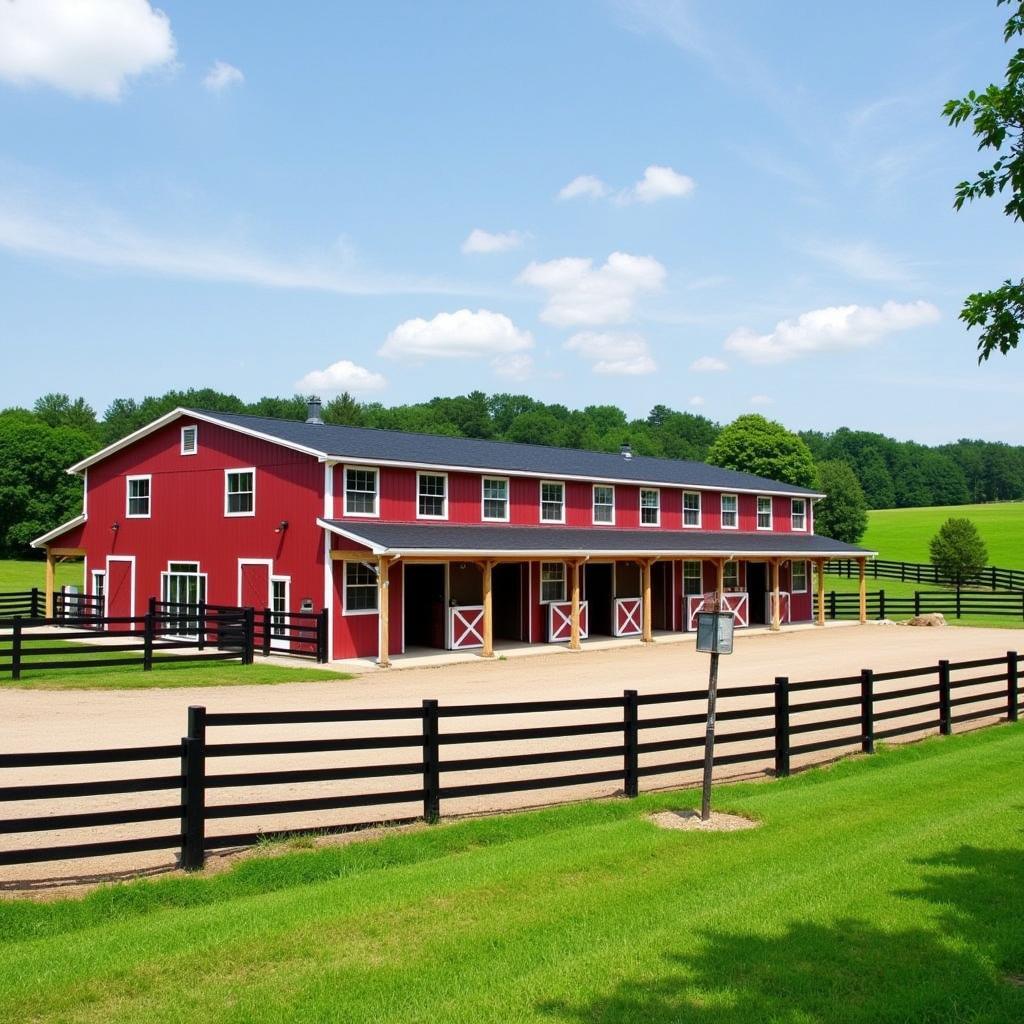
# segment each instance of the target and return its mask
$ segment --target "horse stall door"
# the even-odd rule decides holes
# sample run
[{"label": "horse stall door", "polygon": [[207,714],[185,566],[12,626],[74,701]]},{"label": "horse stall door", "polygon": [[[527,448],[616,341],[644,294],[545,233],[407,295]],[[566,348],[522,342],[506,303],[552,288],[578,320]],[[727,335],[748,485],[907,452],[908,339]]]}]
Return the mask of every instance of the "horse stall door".
[{"label": "horse stall door", "polygon": [[268,607],[270,584],[270,566],[264,563],[247,563],[243,562],[241,566],[241,584],[240,603],[241,607],[251,607],[259,611]]}]

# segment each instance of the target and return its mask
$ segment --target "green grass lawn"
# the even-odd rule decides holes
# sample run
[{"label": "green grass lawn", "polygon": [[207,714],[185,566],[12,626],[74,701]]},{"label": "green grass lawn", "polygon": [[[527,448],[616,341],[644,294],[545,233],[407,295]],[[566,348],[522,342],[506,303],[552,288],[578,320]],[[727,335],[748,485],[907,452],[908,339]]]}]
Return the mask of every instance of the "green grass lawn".
[{"label": "green grass lawn", "polygon": [[762,820],[758,830],[713,834],[661,831],[644,818],[649,810],[694,805],[694,792],[609,801],[439,826],[345,847],[249,859],[225,875],[140,882],[103,889],[80,901],[0,904],[0,1020],[45,1022],[386,1022],[437,1024],[538,1021],[547,1024],[764,1024],[877,1024],[881,1022],[1014,1022],[1024,1020],[1024,817],[1020,785],[1024,722],[882,753],[780,781],[717,788],[717,806]]},{"label": "green grass lawn", "polygon": [[989,564],[1004,568],[1024,569],[1024,501],[957,506],[880,510],[870,511],[868,529],[861,543],[864,547],[879,551],[879,558],[909,562],[930,563],[929,542],[946,519],[952,516],[969,518],[976,524],[988,547]]},{"label": "green grass lawn", "polygon": [[[45,563],[42,559],[34,560],[22,560],[0,559],[0,593],[27,591],[36,586],[43,591],[45,584]],[[83,587],[83,562],[79,560],[58,563],[56,567],[55,582],[58,589],[63,585],[75,585]]]}]

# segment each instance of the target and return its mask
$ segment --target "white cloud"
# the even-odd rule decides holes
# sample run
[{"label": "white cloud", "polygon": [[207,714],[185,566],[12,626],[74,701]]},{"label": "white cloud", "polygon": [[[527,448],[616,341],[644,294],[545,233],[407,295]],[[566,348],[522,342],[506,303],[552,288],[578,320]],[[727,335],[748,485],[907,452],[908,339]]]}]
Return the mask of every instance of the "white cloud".
[{"label": "white cloud", "polygon": [[719,358],[711,356],[702,356],[692,362],[689,368],[692,372],[723,372],[728,370],[728,364]]},{"label": "white cloud", "polygon": [[602,375],[625,376],[645,375],[655,372],[657,367],[651,355],[647,341],[639,334],[580,332],[568,339],[564,346],[568,350],[578,352],[582,358],[591,362],[593,372]]},{"label": "white cloud", "polygon": [[809,255],[831,265],[850,276],[861,280],[897,284],[913,284],[916,279],[913,269],[906,260],[883,251],[866,242],[849,243],[812,242],[805,247]]},{"label": "white cloud", "polygon": [[467,289],[433,280],[359,273],[352,268],[351,256],[323,254],[310,258],[284,259],[253,250],[236,242],[156,236],[137,229],[112,212],[96,207],[81,207],[54,194],[34,199],[26,188],[0,186],[0,249],[30,256],[54,258],[104,268],[156,274],[179,278],[237,283],[281,289],[320,291],[341,294],[466,294]]},{"label": "white cloud", "polygon": [[532,356],[527,353],[513,353],[505,355],[498,356],[491,360],[491,365],[495,374],[506,379],[521,381],[528,379],[533,374],[534,364]]},{"label": "white cloud", "polygon": [[773,404],[774,399],[769,396],[762,394],[756,394],[750,397],[750,404],[756,406],[764,406]]},{"label": "white cloud", "polygon": [[203,80],[204,87],[213,92],[219,92],[229,87],[242,84],[245,79],[243,72],[238,68],[224,61],[217,60],[211,67]]},{"label": "white cloud", "polygon": [[692,178],[676,171],[671,166],[651,165],[646,168],[642,179],[630,188],[617,194],[617,201],[621,203],[652,203],[666,198],[683,197],[691,195],[697,185]]},{"label": "white cloud", "polygon": [[631,316],[637,295],[642,292],[658,290],[662,285],[666,275],[665,268],[655,259],[613,251],[602,267],[594,269],[592,259],[568,257],[545,262],[531,262],[521,274],[519,280],[523,283],[537,287],[548,293],[548,302],[540,315],[542,320],[559,326],[580,325],[594,326],[623,322]]},{"label": "white cloud", "polygon": [[332,394],[347,391],[355,394],[382,390],[387,384],[384,376],[356,364],[346,359],[335,362],[322,370],[311,370],[294,385],[298,391],[320,394]]},{"label": "white cloud", "polygon": [[705,400],[703,396],[696,395],[690,397],[687,404],[692,407],[701,407],[705,405]]},{"label": "white cloud", "polygon": [[792,319],[780,321],[771,333],[760,335],[746,327],[736,330],[725,340],[724,347],[753,363],[762,364],[778,363],[819,352],[844,350],[865,347],[892,333],[911,329],[936,322],[940,316],[939,310],[930,303],[919,300],[908,303],[885,302],[881,307],[850,305],[812,310]]},{"label": "white cloud", "polygon": [[609,194],[609,187],[600,179],[592,175],[579,175],[571,181],[558,192],[558,199],[567,200],[582,198],[600,199]]},{"label": "white cloud", "polygon": [[380,355],[396,359],[403,358],[417,361],[433,358],[477,358],[487,356],[499,357],[532,349],[534,342],[530,332],[519,330],[507,316],[482,309],[475,312],[468,309],[461,309],[453,313],[440,313],[429,321],[421,318],[407,319],[392,330],[379,351]]},{"label": "white cloud", "polygon": [[145,0],[3,0],[0,4],[0,77],[19,86],[46,85],[76,96],[115,101],[121,97],[127,78],[169,65],[175,57],[175,43],[168,17]]},{"label": "white cloud", "polygon": [[493,233],[477,228],[472,230],[461,246],[461,251],[468,254],[473,253],[488,254],[502,252],[519,248],[523,245],[527,236],[522,232],[515,230]]}]

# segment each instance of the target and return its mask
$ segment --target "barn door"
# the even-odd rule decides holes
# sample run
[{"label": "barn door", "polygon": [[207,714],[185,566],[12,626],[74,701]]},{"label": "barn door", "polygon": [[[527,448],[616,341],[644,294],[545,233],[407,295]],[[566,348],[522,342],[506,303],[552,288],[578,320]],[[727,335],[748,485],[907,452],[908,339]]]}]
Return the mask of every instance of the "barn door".
[{"label": "barn door", "polygon": [[[134,563],[126,559],[111,559],[107,561],[106,594],[106,615],[112,618],[131,617],[134,613],[134,578]],[[114,631],[126,631],[132,627],[129,623],[112,623],[108,628]]]},{"label": "barn door", "polygon": [[240,586],[239,603],[241,607],[252,607],[258,611],[262,611],[270,606],[270,565],[265,562],[242,562],[240,570]]}]

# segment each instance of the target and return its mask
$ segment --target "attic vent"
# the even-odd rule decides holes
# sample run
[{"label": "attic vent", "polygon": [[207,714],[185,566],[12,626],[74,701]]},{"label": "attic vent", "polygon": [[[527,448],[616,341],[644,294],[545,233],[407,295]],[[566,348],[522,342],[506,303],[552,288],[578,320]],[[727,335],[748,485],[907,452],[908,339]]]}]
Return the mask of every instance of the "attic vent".
[{"label": "attic vent", "polygon": [[632,459],[632,453],[631,446],[628,441],[621,444],[620,452],[622,457],[626,459]]},{"label": "attic vent", "polygon": [[198,428],[194,425],[181,428],[181,438],[180,453],[183,455],[193,455],[197,453],[198,445]]},{"label": "attic vent", "polygon": [[321,411],[321,401],[319,397],[312,396],[308,399],[307,414],[307,418],[306,423],[311,424],[322,424]]}]

